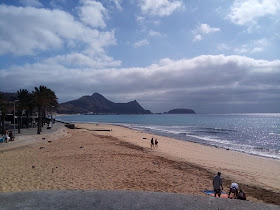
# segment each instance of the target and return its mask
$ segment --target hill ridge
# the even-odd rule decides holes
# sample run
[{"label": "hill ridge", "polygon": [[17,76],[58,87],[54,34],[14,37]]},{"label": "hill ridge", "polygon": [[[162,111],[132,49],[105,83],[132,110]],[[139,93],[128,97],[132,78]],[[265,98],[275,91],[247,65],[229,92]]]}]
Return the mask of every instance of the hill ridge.
[{"label": "hill ridge", "polygon": [[83,96],[77,99],[59,104],[59,105],[56,109],[56,111],[60,114],[76,114],[80,113],[85,114],[151,114],[150,110],[145,110],[136,100],[125,103],[115,103],[105,98],[104,96],[100,94],[95,92],[90,97],[89,95]]}]

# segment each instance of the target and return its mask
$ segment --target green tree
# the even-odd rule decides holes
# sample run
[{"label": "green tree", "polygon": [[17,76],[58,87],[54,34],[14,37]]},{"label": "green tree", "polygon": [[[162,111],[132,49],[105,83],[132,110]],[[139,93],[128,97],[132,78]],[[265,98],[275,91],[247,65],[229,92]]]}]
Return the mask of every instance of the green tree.
[{"label": "green tree", "polygon": [[5,123],[6,114],[8,113],[8,110],[10,106],[10,104],[5,101],[3,96],[1,92],[0,95],[0,103],[1,119],[1,129],[2,133],[6,130]]},{"label": "green tree", "polygon": [[24,111],[28,108],[29,92],[28,90],[24,89],[19,89],[21,90],[17,91],[17,95],[18,101],[17,106],[18,118],[19,116],[18,121],[18,133],[20,133],[20,129],[22,128],[22,115],[23,111]]},{"label": "green tree", "polygon": [[29,128],[30,116],[32,116],[33,111],[35,107],[35,103],[34,96],[32,93],[29,93],[28,95],[26,113],[27,121],[27,125],[26,123],[27,128]]},{"label": "green tree", "polygon": [[2,133],[5,128],[5,122],[4,124],[5,118],[3,110],[4,106],[3,108],[3,103],[4,101],[2,93],[0,93],[0,104],[1,118],[1,132],[2,130]]},{"label": "green tree", "polygon": [[43,115],[45,117],[46,110],[52,107],[53,106],[57,105],[57,98],[54,91],[53,91],[45,86],[38,86],[40,87],[35,87],[35,91],[33,91],[34,100],[36,105],[38,109],[38,119],[37,134],[40,134],[42,127],[43,123],[42,118]]}]

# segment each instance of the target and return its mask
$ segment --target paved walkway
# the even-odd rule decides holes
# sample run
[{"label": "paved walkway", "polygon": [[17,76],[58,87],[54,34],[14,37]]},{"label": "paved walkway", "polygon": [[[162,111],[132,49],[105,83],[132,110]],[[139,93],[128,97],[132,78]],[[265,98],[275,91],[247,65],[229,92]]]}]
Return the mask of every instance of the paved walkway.
[{"label": "paved walkway", "polygon": [[168,193],[150,192],[122,191],[99,190],[91,190],[87,191],[83,190],[64,190],[62,191],[40,191],[24,192],[0,193],[0,209],[78,209],[162,209],[160,210],[169,209],[234,209],[270,209],[272,210],[280,208],[279,206],[272,205],[247,201],[236,200],[232,199],[217,198],[206,196]]},{"label": "paved walkway", "polygon": [[25,146],[36,143],[40,143],[45,140],[46,141],[52,139],[50,140],[55,140],[62,137],[66,135],[67,133],[66,126],[65,128],[64,123],[56,122],[51,129],[47,129],[47,125],[46,125],[42,128],[42,132],[39,134],[37,134],[37,128],[29,128],[21,129],[20,133],[16,133],[15,137],[15,141],[10,141],[7,143],[0,143],[0,151],[8,150],[13,149],[19,147]]}]

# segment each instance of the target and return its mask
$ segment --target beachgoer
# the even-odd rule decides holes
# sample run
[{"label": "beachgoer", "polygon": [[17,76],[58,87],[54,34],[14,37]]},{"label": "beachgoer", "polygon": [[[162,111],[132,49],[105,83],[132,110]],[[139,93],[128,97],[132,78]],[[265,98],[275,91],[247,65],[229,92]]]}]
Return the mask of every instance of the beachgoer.
[{"label": "beachgoer", "polygon": [[159,140],[155,139],[155,148],[159,147],[158,146],[158,141]]},{"label": "beachgoer", "polygon": [[8,131],[6,129],[4,136],[3,136],[5,140],[5,144],[6,142],[7,144],[10,139]]},{"label": "beachgoer", "polygon": [[154,141],[152,136],[151,143],[151,150],[154,146]]},{"label": "beachgoer", "polygon": [[223,190],[222,180],[221,176],[221,172],[218,172],[216,176],[215,175],[213,181],[213,185],[215,196],[215,198],[218,193],[219,198],[221,194],[221,190]]},{"label": "beachgoer", "polygon": [[9,132],[10,141],[14,141],[14,139],[15,139],[12,131]]},{"label": "beachgoer", "polygon": [[246,200],[246,196],[244,192],[240,189],[240,191],[238,195],[237,199]]},{"label": "beachgoer", "polygon": [[238,189],[239,185],[236,183],[231,183],[230,190],[228,196],[228,198],[230,198],[230,194],[233,193],[234,194],[234,198],[237,198],[238,196]]}]

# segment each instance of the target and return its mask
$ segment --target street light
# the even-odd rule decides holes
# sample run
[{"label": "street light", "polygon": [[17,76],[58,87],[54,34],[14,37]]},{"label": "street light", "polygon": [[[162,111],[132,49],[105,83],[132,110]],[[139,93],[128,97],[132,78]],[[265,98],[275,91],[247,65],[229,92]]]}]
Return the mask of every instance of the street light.
[{"label": "street light", "polygon": [[15,135],[15,103],[19,101],[18,100],[14,100],[14,137]]}]

